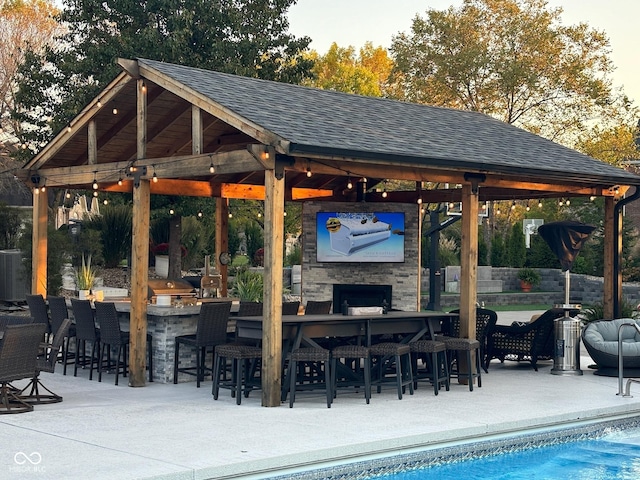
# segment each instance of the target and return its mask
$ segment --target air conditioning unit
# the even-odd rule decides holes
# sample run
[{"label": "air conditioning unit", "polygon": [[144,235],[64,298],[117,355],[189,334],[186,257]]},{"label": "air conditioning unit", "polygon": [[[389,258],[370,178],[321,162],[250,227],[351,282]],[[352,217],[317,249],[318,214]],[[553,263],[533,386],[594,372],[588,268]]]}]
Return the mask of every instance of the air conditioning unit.
[{"label": "air conditioning unit", "polygon": [[15,302],[25,301],[27,292],[22,263],[22,256],[20,250],[0,250],[0,301]]}]

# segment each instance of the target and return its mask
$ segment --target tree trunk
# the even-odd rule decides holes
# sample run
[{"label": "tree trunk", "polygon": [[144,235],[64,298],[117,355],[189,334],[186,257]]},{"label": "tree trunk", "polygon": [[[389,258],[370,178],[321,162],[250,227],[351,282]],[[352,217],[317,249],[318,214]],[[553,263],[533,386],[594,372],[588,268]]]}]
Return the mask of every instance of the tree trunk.
[{"label": "tree trunk", "polygon": [[181,240],[181,215],[176,215],[170,219],[169,226],[169,260],[168,279],[177,279],[181,278],[181,261],[182,257]]}]

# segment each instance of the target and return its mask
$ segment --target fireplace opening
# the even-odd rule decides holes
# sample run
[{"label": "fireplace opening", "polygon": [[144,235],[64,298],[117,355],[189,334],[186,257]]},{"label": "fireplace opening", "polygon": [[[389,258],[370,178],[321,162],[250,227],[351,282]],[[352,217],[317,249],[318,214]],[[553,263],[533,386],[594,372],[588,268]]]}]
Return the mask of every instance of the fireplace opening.
[{"label": "fireplace opening", "polygon": [[350,307],[358,307],[381,306],[386,302],[390,309],[392,302],[392,285],[373,285],[351,284],[333,284],[333,311],[336,313],[340,312],[345,299]]}]

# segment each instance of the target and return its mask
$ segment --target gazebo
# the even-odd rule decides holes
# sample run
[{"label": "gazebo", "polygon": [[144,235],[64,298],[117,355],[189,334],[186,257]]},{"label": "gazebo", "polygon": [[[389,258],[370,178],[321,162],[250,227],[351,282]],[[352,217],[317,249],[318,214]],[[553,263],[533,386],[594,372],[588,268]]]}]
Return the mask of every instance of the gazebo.
[{"label": "gazebo", "polygon": [[[216,201],[216,254],[227,251],[228,199],[237,198],[265,200],[265,259],[262,400],[264,406],[280,405],[282,342],[281,318],[283,253],[283,215],[285,199],[295,201],[357,202],[366,193],[366,202],[397,202],[419,206],[421,202],[461,202],[463,206],[460,297],[461,330],[464,337],[475,337],[476,277],[478,248],[477,244],[479,201],[595,196],[605,198],[605,312],[613,317],[616,289],[621,281],[616,266],[620,237],[621,209],[615,207],[630,187],[640,186],[640,176],[607,164],[483,114],[335,92],[232,75],[144,59],[120,59],[121,73],[32,159],[24,165],[20,177],[34,189],[32,292],[46,294],[47,220],[46,195],[38,195],[39,187],[92,189],[133,193],[130,386],[144,386],[150,195],[160,194],[211,197]],[[364,192],[386,179],[415,181],[415,190],[401,192]],[[420,186],[426,181],[453,184],[459,188],[424,190]],[[358,189],[345,188],[352,178],[360,180]],[[225,281],[227,265],[218,265]],[[154,174],[162,181],[151,182]]]}]

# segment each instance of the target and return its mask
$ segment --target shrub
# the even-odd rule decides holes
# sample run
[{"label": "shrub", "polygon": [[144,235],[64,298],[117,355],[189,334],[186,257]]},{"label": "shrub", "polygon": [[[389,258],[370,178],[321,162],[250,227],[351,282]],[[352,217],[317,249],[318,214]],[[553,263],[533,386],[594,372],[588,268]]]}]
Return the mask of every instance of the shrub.
[{"label": "shrub", "polygon": [[259,273],[244,269],[239,269],[235,277],[232,289],[233,296],[237,297],[242,301],[246,301],[261,302],[263,299],[263,275]]},{"label": "shrub", "polygon": [[104,208],[101,216],[102,222],[101,238],[103,247],[102,251],[105,265],[106,268],[114,268],[118,266],[122,260],[127,258],[131,250],[132,236],[132,211],[130,206],[124,205],[116,205]]}]

